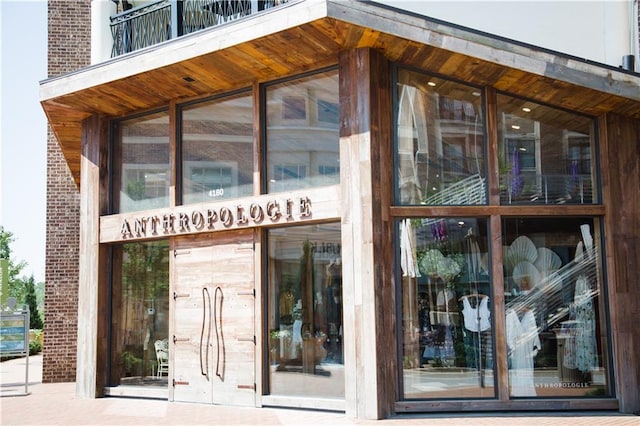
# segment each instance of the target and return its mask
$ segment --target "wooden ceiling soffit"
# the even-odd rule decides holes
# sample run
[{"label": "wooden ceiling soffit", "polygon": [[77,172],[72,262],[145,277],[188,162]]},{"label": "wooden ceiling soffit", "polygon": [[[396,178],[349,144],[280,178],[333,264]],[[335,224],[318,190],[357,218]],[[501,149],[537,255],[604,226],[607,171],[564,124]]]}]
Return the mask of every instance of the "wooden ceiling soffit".
[{"label": "wooden ceiling soffit", "polygon": [[[627,102],[640,103],[640,74],[625,72],[621,70],[527,45],[391,8],[378,6],[374,16],[371,5],[359,2],[335,2],[330,1],[336,8],[329,8],[329,16],[346,23],[352,28],[367,28],[362,37],[371,38],[372,33],[378,34],[375,42],[366,44],[382,51],[392,60],[403,60],[408,64],[417,65],[428,70],[499,88],[505,85],[502,76],[513,70],[518,70],[528,77],[538,80],[540,85],[548,85],[552,89],[557,82],[569,84],[570,89],[577,92],[577,96],[605,94],[621,97],[621,105]],[[519,78],[509,86],[512,91],[515,86],[527,88],[527,84],[519,84]],[[393,47],[392,40],[403,40],[398,49]],[[640,118],[640,104],[638,110],[634,115]]]},{"label": "wooden ceiling soffit", "polygon": [[640,75],[626,72],[495,37],[383,6],[363,2],[332,0],[307,0],[288,4],[249,18],[196,33],[49,80],[41,82],[41,102],[75,177],[79,172],[81,121],[92,113],[115,117],[167,105],[172,100],[190,99],[235,89],[336,63],[340,51],[363,47],[379,50],[390,60],[482,86],[488,86],[538,101],[593,115],[609,112],[640,118]]}]

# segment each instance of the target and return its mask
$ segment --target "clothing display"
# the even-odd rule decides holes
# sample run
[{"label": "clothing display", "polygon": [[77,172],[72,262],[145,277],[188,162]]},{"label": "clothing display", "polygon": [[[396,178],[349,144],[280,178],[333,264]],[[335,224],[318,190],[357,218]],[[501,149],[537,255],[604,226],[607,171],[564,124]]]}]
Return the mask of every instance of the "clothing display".
[{"label": "clothing display", "polygon": [[533,310],[529,309],[524,311],[521,319],[514,309],[508,309],[506,316],[506,332],[509,360],[509,381],[511,389],[511,396],[536,396],[533,371],[534,367],[534,358],[541,348],[541,344],[538,333],[538,330]]},{"label": "clothing display", "polygon": [[564,364],[566,368],[576,369],[582,372],[589,372],[593,369],[598,366],[598,358],[596,341],[596,325],[592,294],[589,282],[586,276],[582,275],[576,281],[572,315],[574,321],[574,325],[570,331],[570,337],[565,345]]},{"label": "clothing display", "polygon": [[455,291],[454,290],[445,288],[437,292],[436,301],[437,310],[430,311],[426,304],[422,306],[420,313],[421,331],[421,342],[424,346],[422,357],[425,360],[431,359],[439,361],[442,366],[450,366],[454,365],[455,353],[454,343],[456,335],[456,327],[459,323],[458,319],[459,315]]},{"label": "clothing display", "polygon": [[[482,370],[488,368],[492,368],[491,343],[490,322],[489,297],[481,294],[474,294],[470,295],[466,295],[461,298],[463,304],[464,336],[466,359],[467,367]],[[484,386],[484,380],[483,373],[481,373],[481,386]]]},{"label": "clothing display", "polygon": [[[464,324],[466,329],[470,331],[476,332],[487,331],[490,327],[490,312],[488,306],[489,297],[482,295],[475,295],[471,296],[462,296]],[[480,298],[480,303],[475,306],[470,306],[469,297]]]},{"label": "clothing display", "polygon": [[463,334],[463,338],[465,351],[466,367],[476,369],[493,369],[492,342],[491,330],[480,332],[472,332],[465,330]]}]

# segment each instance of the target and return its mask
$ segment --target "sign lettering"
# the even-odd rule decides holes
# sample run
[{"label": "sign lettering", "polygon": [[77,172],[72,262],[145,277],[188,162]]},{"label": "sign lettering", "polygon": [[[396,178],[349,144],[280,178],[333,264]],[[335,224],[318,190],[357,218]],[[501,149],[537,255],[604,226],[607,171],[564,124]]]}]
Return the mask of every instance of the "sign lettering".
[{"label": "sign lettering", "polygon": [[216,208],[202,208],[188,212],[168,213],[161,216],[142,216],[131,219],[123,219],[120,229],[121,239],[131,239],[188,233],[196,231],[205,231],[229,229],[233,226],[243,226],[258,225],[267,220],[276,223],[283,218],[288,221],[310,218],[312,214],[312,204],[309,197],[301,197],[297,199],[272,199],[265,202],[253,202],[248,205],[238,204],[230,206],[226,205]]}]

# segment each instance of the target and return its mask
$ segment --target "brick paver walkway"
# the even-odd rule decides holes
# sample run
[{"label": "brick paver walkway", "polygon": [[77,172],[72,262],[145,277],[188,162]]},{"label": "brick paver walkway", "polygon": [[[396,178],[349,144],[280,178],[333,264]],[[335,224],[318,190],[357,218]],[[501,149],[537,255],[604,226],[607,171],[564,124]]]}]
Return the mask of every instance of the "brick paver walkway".
[{"label": "brick paver walkway", "polygon": [[566,425],[577,426],[640,426],[640,417],[615,413],[587,412],[573,413],[471,414],[446,414],[401,416],[378,421],[347,418],[344,414],[318,411],[268,408],[241,408],[170,402],[158,400],[122,398],[79,399],[75,397],[75,383],[41,384],[42,357],[30,357],[28,396],[18,396],[24,392],[25,364],[24,358],[0,363],[0,422],[3,426],[20,425],[239,425],[294,425],[298,426],[327,425],[410,425],[451,426],[456,425],[519,426],[523,425],[546,426]]}]

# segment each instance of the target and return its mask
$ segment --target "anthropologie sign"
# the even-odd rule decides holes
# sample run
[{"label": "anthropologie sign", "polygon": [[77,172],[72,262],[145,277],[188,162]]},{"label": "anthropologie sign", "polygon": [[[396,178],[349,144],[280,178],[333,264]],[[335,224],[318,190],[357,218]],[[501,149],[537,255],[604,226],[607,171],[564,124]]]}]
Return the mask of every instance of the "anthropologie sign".
[{"label": "anthropologie sign", "polygon": [[299,197],[297,198],[273,199],[259,199],[250,203],[218,204],[214,206],[201,206],[192,210],[183,210],[158,214],[125,217],[122,221],[120,229],[120,239],[128,239],[149,238],[158,236],[194,233],[243,227],[259,226],[267,222],[275,224],[283,221],[290,222],[310,218],[312,213],[312,203],[310,197]]}]

